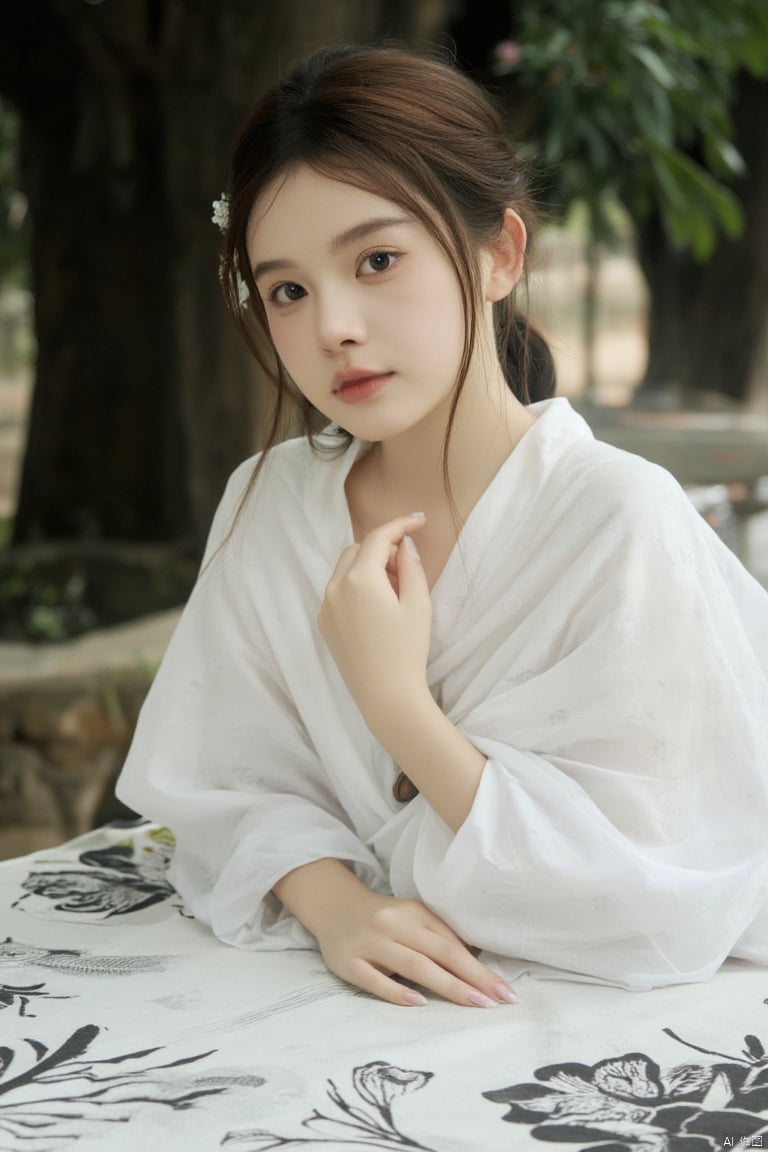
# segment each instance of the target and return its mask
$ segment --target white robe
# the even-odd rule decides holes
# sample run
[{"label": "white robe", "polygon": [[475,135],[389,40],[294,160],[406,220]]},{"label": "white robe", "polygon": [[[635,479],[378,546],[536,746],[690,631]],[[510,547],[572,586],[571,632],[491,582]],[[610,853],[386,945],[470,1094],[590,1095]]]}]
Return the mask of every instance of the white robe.
[{"label": "white robe", "polygon": [[136,810],[173,828],[178,845],[170,876],[192,912],[223,940],[246,949],[313,947],[316,943],[270,892],[287,871],[324,856],[346,860],[374,890],[420,898],[474,946],[634,989],[709,978],[729,953],[768,962],[768,596],[696,513],[676,481],[661,468],[597,441],[564,399],[531,406],[537,418],[475,506],[436,585],[428,681],[445,714],[488,759],[471,812],[455,835],[420,796],[404,807],[391,794],[398,767],[368,730],[317,629],[316,618],[331,572],[353,538],[343,484],[364,444],[355,441],[340,459],[315,455],[301,438],[275,448],[229,542],[217,553],[251,472],[253,459],[235,470],[214,520],[204,566],[143,709],[117,794]]}]

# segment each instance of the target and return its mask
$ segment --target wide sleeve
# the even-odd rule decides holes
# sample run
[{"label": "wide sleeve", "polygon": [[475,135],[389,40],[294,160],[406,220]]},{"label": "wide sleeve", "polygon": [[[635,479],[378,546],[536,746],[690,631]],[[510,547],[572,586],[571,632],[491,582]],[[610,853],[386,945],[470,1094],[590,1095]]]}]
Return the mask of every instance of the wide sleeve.
[{"label": "wide sleeve", "polygon": [[[483,685],[482,677],[451,705],[451,719],[488,758],[472,810],[455,836],[422,799],[392,857],[391,874],[395,893],[420,897],[465,939],[485,949],[635,989],[708,978],[748,934],[767,901],[768,828],[768,598],[693,513],[672,478],[644,472],[645,490],[617,491],[608,512],[558,558],[556,535],[547,544],[550,565],[527,561],[539,588],[511,641],[504,674]],[[768,935],[748,953],[768,962]],[[526,598],[524,578],[507,595]],[[506,639],[490,660],[498,670]]]},{"label": "wide sleeve", "polygon": [[[244,948],[314,947],[316,942],[270,893],[274,884],[290,870],[325,856],[346,860],[369,887],[382,888],[386,884],[379,863],[356,835],[329,782],[284,683],[276,654],[272,651],[260,621],[269,608],[254,586],[254,568],[260,561],[249,541],[262,535],[245,508],[233,535],[228,535],[251,465],[234,473],[214,520],[201,572],[141,712],[134,739],[117,786],[117,795],[135,810],[172,828],[177,844],[169,877],[193,915],[209,925],[220,939]],[[289,621],[285,623],[284,644],[294,644]],[[262,556],[270,544],[261,540]]]}]

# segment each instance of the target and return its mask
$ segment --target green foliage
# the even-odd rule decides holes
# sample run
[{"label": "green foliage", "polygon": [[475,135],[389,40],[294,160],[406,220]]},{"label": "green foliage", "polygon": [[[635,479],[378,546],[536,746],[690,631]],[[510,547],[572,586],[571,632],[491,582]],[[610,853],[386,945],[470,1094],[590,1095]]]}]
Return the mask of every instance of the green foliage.
[{"label": "green foliage", "polygon": [[9,633],[12,640],[39,643],[61,642],[96,627],[97,622],[93,612],[86,600],[84,580],[73,575],[63,584],[36,572],[31,564],[25,567],[23,563],[14,571],[3,571],[0,575],[0,626],[5,640]]},{"label": "green foliage", "polygon": [[636,218],[657,207],[673,244],[690,248],[698,260],[710,257],[720,231],[734,237],[742,228],[741,209],[729,183],[744,172],[743,161],[733,142],[729,110],[734,76],[741,68],[768,77],[768,4],[763,0],[524,0],[516,7],[520,21],[519,42],[498,45],[494,70],[499,75],[510,73],[531,93],[534,108],[533,147],[553,172],[553,199],[564,211],[577,200],[586,203],[595,237],[610,241],[614,232],[607,206],[615,198]]}]

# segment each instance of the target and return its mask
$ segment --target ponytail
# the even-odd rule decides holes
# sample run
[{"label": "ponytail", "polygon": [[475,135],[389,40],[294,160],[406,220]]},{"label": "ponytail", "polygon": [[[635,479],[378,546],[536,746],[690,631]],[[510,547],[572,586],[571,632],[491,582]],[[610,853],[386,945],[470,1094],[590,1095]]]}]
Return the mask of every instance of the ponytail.
[{"label": "ponytail", "polygon": [[525,315],[515,311],[507,306],[507,301],[503,301],[496,315],[497,341],[500,362],[509,388],[518,400],[525,405],[554,397],[556,388],[556,370],[551,350],[546,340]]}]

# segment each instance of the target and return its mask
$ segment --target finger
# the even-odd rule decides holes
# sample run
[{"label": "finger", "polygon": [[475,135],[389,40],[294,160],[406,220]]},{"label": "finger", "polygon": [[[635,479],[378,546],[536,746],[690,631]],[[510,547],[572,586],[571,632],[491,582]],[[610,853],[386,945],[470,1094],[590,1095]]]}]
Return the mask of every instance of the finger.
[{"label": "finger", "polygon": [[516,1003],[520,998],[502,977],[477,959],[475,951],[453,931],[449,925],[427,907],[423,905],[420,909],[423,927],[434,939],[425,941],[421,933],[410,933],[407,942],[411,947],[428,955],[444,968],[486,996],[504,1003]]},{"label": "finger", "polygon": [[421,597],[425,602],[430,600],[429,586],[417,548],[410,535],[405,535],[402,540],[397,550],[397,570],[399,594],[400,599],[410,599]]},{"label": "finger", "polygon": [[451,1002],[461,1006],[489,1008],[515,1002],[517,998],[511,989],[506,993],[507,986],[497,975],[479,965],[482,972],[478,977],[471,965],[464,965],[453,956],[446,960],[427,952],[426,948],[418,949],[404,948],[399,958],[395,961],[398,974]]},{"label": "finger", "polygon": [[356,963],[346,978],[357,987],[385,1001],[395,1005],[412,1007],[425,1005],[429,1002],[419,991],[404,985],[382,971],[372,963],[360,960]]},{"label": "finger", "polygon": [[428,950],[428,955],[443,968],[485,997],[501,1003],[516,1003],[519,999],[514,991],[500,975],[481,962],[465,944],[457,939],[452,940],[442,935],[434,934],[436,938]]},{"label": "finger", "polygon": [[390,547],[399,545],[404,535],[418,530],[425,522],[424,514],[414,513],[409,516],[399,517],[385,523],[374,529],[365,536],[359,547],[359,558],[364,564],[372,563],[378,567],[385,567],[389,554]]},{"label": "finger", "polygon": [[421,922],[426,928],[434,933],[459,944],[463,947],[468,947],[462,939],[445,921],[425,905],[417,901],[413,901],[415,908],[421,915]]},{"label": "finger", "polygon": [[345,576],[354,563],[359,551],[360,545],[354,544],[342,550],[331,578],[332,581],[337,581]]},{"label": "finger", "polygon": [[387,570],[390,574],[395,575],[397,574],[398,553],[399,549],[398,545],[392,544],[389,549],[389,554],[387,564]]},{"label": "finger", "polygon": [[391,545],[389,558],[386,568],[386,573],[395,595],[399,598],[399,582],[397,561],[398,545]]}]

